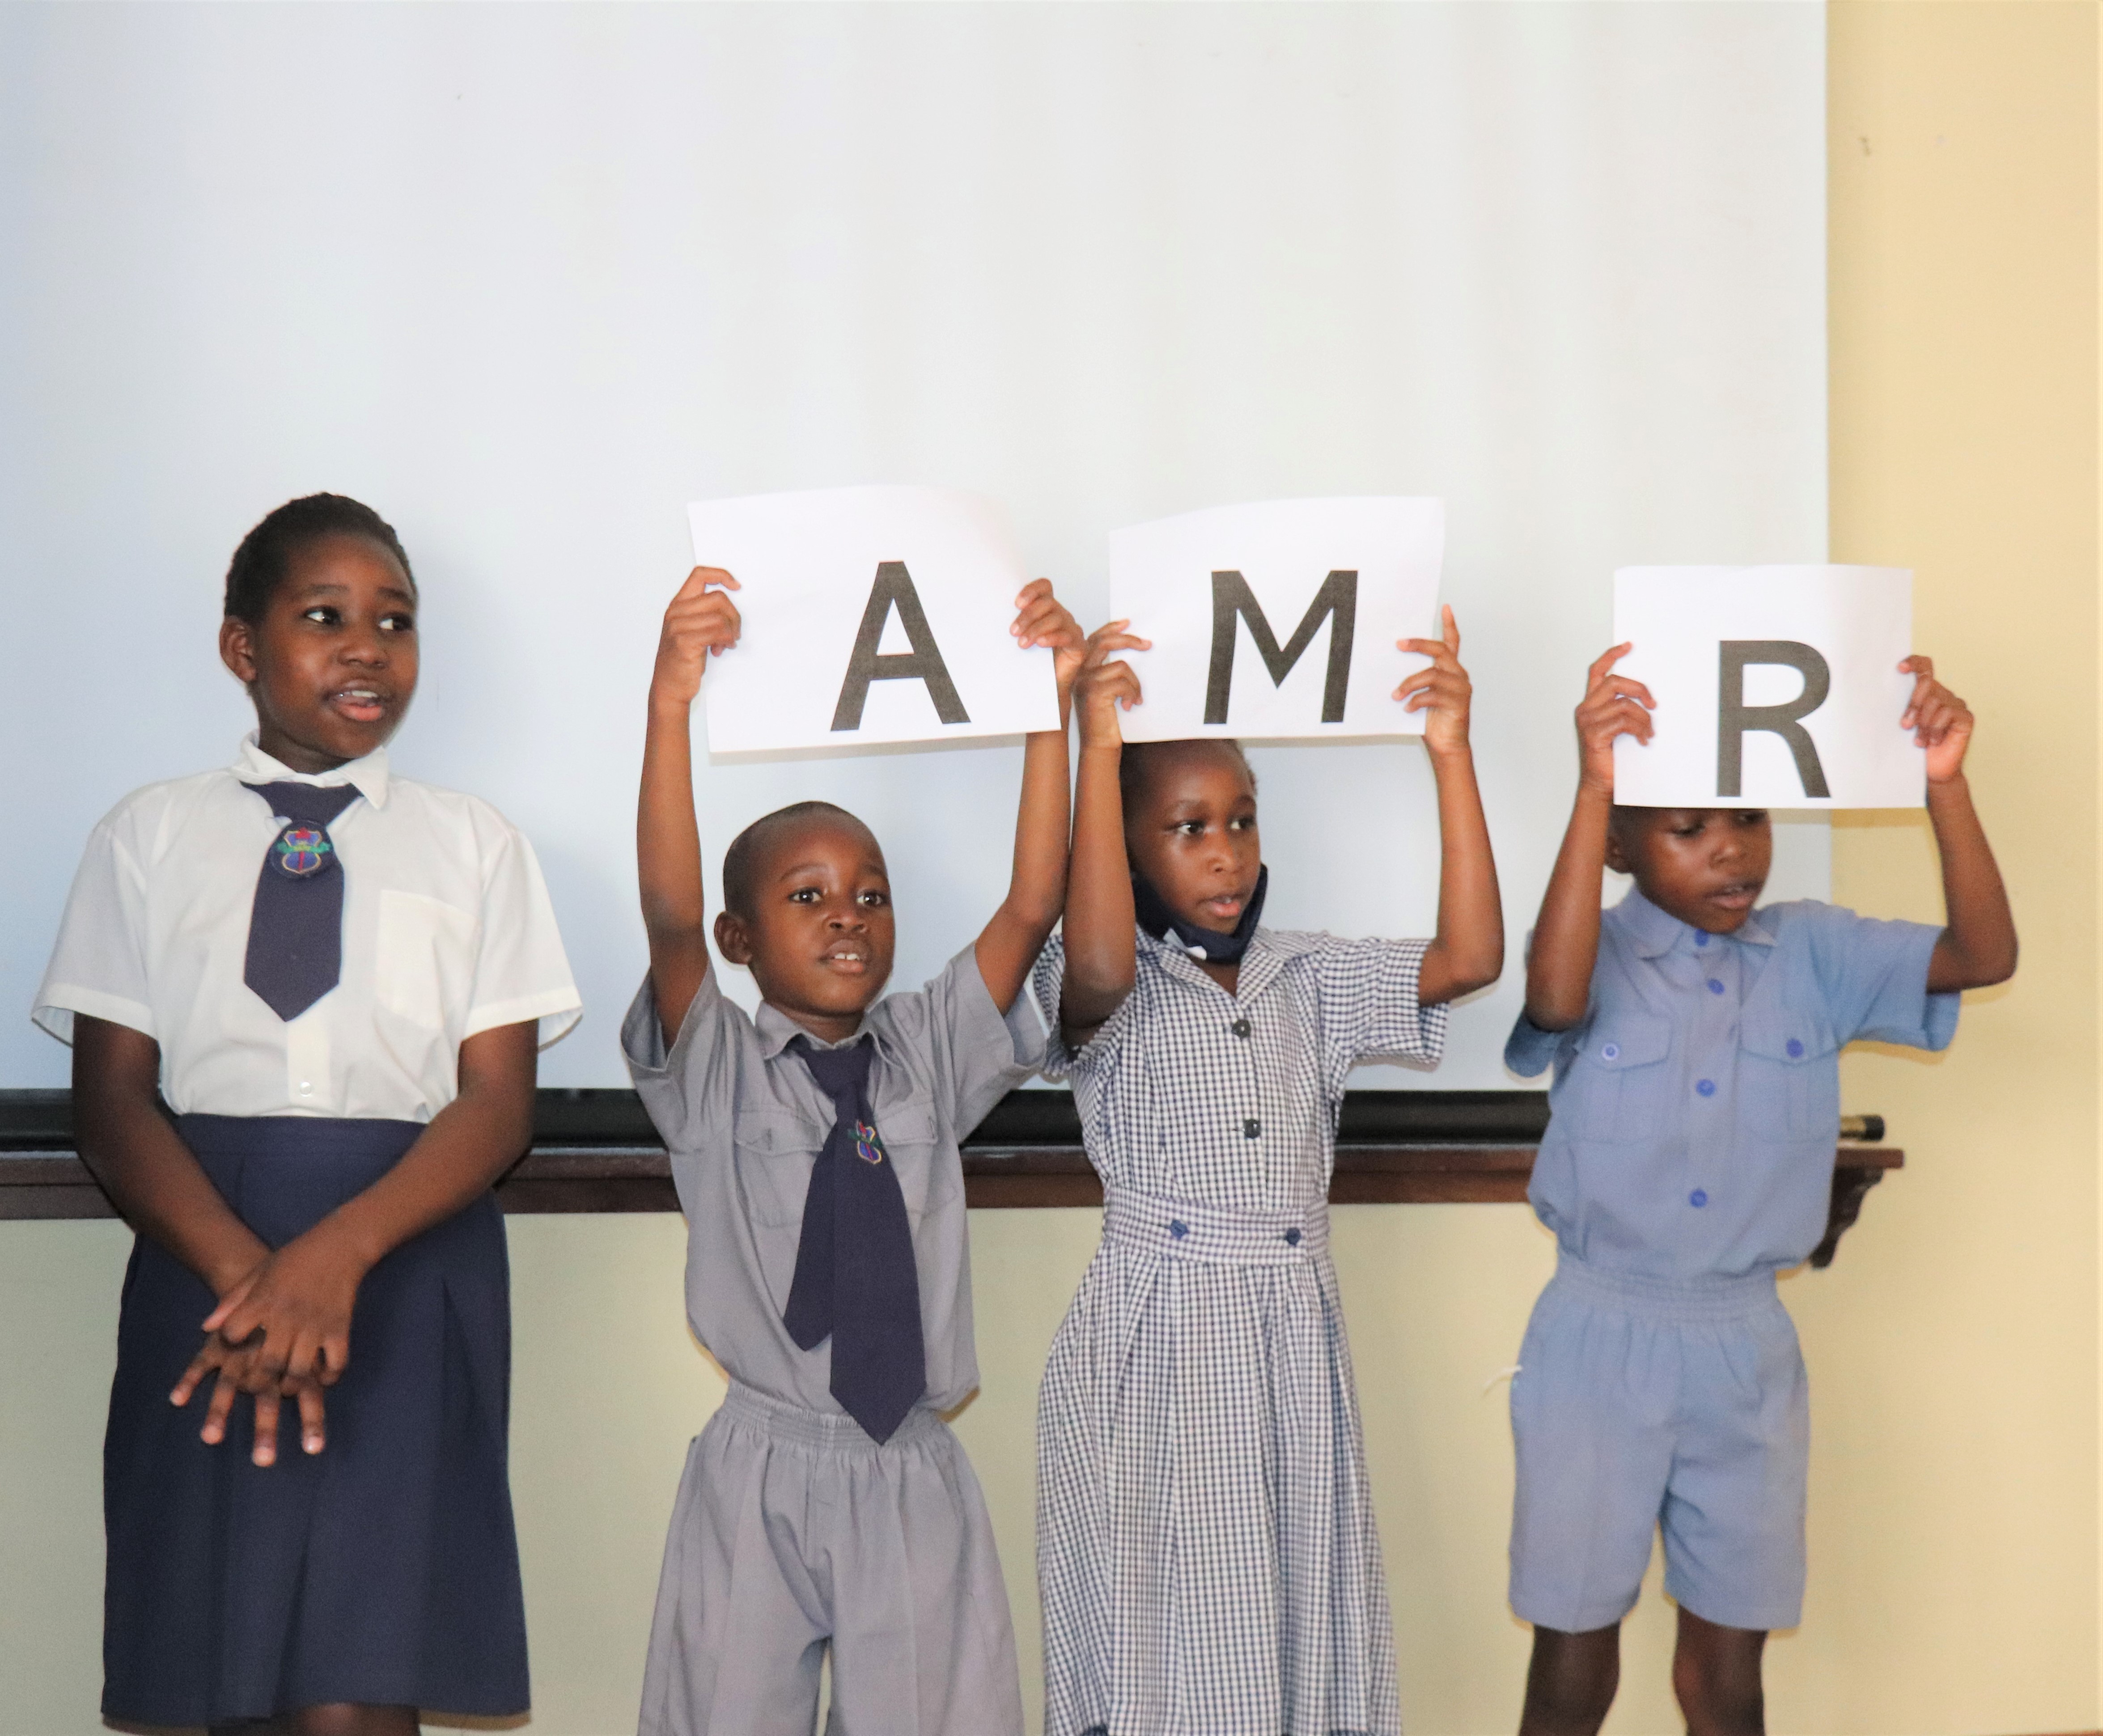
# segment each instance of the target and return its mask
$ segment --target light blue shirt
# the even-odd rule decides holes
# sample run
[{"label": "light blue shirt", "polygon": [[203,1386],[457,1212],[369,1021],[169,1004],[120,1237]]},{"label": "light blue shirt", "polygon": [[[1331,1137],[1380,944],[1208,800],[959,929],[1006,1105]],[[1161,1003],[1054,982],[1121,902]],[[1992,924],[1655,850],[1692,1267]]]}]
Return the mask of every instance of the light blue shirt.
[{"label": "light blue shirt", "polygon": [[1683,1281],[1785,1268],[1806,1259],[1826,1228],[1839,1114],[1838,1056],[1843,1045],[1861,1037],[1939,1050],[1954,1036],[1961,997],[1926,992],[1927,970],[1940,928],[1872,918],[1813,900],[1760,908],[1732,935],[1712,935],[1678,921],[1634,890],[1603,917],[1589,1005],[1583,1019],[1566,1032],[1545,1032],[1522,1015],[1505,1047],[1506,1066],[1526,1077],[1554,1066],[1550,1121],[1534,1168],[1528,1197],[1567,1254],[1614,1272]]}]

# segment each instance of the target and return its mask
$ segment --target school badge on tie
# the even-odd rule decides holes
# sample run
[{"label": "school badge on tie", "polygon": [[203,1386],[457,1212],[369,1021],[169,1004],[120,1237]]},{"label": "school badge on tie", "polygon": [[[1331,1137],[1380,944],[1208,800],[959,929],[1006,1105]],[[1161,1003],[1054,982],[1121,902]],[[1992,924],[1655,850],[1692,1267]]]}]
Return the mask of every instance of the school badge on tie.
[{"label": "school badge on tie", "polygon": [[293,880],[305,880],[327,867],[333,846],[325,830],[295,821],[285,825],[274,842],[270,861],[278,872]]},{"label": "school badge on tie", "polygon": [[280,781],[247,787],[268,803],[277,828],[260,865],[251,906],[242,979],[282,1020],[291,1021],[336,987],[340,977],[345,872],[328,828],[361,794],[354,785],[325,786]]},{"label": "school badge on tie", "polygon": [[793,1343],[807,1352],[832,1339],[829,1390],[872,1440],[887,1441],[926,1391],[927,1378],[918,1271],[912,1223],[895,1165],[887,1161],[868,1091],[874,1045],[866,1032],[847,1046],[820,1049],[806,1035],[793,1038],[789,1050],[803,1057],[819,1088],[832,1100],[835,1119],[812,1163],[783,1323]]}]

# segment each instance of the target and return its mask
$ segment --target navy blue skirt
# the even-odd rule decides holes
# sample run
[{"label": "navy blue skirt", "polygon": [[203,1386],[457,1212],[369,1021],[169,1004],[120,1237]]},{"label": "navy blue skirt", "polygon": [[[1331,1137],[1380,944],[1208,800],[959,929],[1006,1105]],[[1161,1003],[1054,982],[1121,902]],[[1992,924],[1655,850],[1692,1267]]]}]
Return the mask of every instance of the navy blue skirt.
[{"label": "navy blue skirt", "polygon": [[[355,1304],[348,1370],[327,1395],[327,1446],[311,1459],[300,1449],[296,1406],[281,1415],[278,1463],[265,1470],[251,1464],[253,1404],[241,1396],[223,1444],[208,1447],[198,1438],[210,1384],[179,1410],[167,1394],[202,1341],[199,1325],[216,1304],[209,1288],[158,1245],[139,1237],[126,1276],[104,1465],[107,1538],[104,1714],[131,1722],[193,1726],[271,1717],[308,1705],[350,1702],[505,1717],[529,1707],[522,1595],[507,1477],[509,1322],[505,1237],[493,1197],[487,1196],[389,1255],[366,1276]],[[182,1135],[231,1208],[270,1246],[281,1246],[392,1168],[423,1130],[403,1121],[189,1115],[177,1120]]]}]

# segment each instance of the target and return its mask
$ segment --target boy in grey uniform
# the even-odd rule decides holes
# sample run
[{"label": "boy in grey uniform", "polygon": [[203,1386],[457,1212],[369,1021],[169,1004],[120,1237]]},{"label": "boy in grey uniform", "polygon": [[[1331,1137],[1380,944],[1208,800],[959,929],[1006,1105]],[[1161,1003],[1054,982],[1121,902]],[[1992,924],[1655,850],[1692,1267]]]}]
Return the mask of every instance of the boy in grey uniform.
[{"label": "boy in grey uniform", "polygon": [[[1007,899],[977,940],[923,991],[878,1000],[892,964],[894,926],[883,856],[865,826],[831,804],[805,802],[761,819],[729,846],[714,937],[727,959],[750,967],[765,998],[755,1020],[723,997],[709,964],[688,719],[708,655],[736,643],[740,625],[728,573],[696,567],[667,610],[652,684],[638,822],[639,875],[651,966],[622,1031],[632,1077],[669,1147],[690,1235],[686,1291],[692,1329],[731,1378],[727,1399],[691,1446],[671,1524],[648,1656],[640,1727],[645,1736],[809,1736],[816,1720],[820,1662],[830,1645],[833,1736],[1018,1736],[1024,1725],[1007,1596],[981,1494],[962,1449],[940,1418],[976,1387],[960,1139],[1040,1059],[1043,1041],[1019,992],[1062,906],[1069,827],[1065,732],[1028,737],[1013,877]],[[1055,650],[1062,712],[1080,656],[1079,629],[1039,579],[1018,597],[1017,637]]]},{"label": "boy in grey uniform", "polygon": [[[1511,1396],[1517,1462],[1510,1597],[1514,1611],[1536,1627],[1521,1736],[1590,1736],[1605,1719],[1618,1678],[1618,1625],[1637,1597],[1655,1529],[1664,1534],[1667,1592],[1680,1605],[1673,1681],[1692,1736],[1755,1736],[1764,1729],[1760,1663],[1767,1631],[1800,1619],[1808,1440],[1806,1377],[1793,1325],[1775,1292],[1775,1272],[1803,1261],[1824,1233],[1838,1130],[1839,1048],[1861,1037],[1940,1050],[1954,1034],[1959,992],[2012,975],[2017,945],[2008,903],[1962,773],[1973,717],[1917,655],[1901,665],[1916,682],[1901,723],[1927,751],[1927,808],[1941,859],[1948,926],[1874,921],[1812,901],[1754,908],[1771,864],[1772,831],[1762,810],[1624,808],[1612,803],[1614,738],[1651,735],[1648,690],[1612,670],[1625,644],[1595,662],[1576,718],[1581,756],[1579,795],[1532,939],[1525,1010],[1506,1047],[1507,1064],[1528,1076],[1555,1064],[1551,1109],[1529,1197],[1559,1243],[1558,1269],[1533,1311]],[[1636,889],[1603,917],[1599,895],[1603,867],[1633,875]]]}]

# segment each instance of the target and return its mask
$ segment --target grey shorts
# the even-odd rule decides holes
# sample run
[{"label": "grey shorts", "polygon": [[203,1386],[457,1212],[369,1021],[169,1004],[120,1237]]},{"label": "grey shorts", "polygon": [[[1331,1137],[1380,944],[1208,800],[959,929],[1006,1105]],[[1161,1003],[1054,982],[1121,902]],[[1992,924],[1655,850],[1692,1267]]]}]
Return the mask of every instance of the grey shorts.
[{"label": "grey shorts", "polygon": [[850,1419],[787,1405],[737,1385],[690,1448],[668,1540],[647,1663],[640,1727],[643,1736],[812,1736],[823,1660],[829,1647],[832,1673],[829,1736],[1020,1736],[1024,1724],[1008,1603],[982,1494],[959,1442],[934,1413],[918,1409],[880,1446]]},{"label": "grey shorts", "polygon": [[1798,1623],[1805,1576],[1805,1520],[1808,1450],[1807,1383],[1794,1325],[1769,1275],[1682,1285],[1610,1275],[1565,1258],[1532,1312],[1510,1398],[1517,1463],[1509,1596],[1514,1612],[1531,1623],[1572,1632],[1616,1624],[1636,1602],[1656,1530],[1663,1534],[1668,1594],[1695,1614],[1721,1625],[1763,1631]]}]

